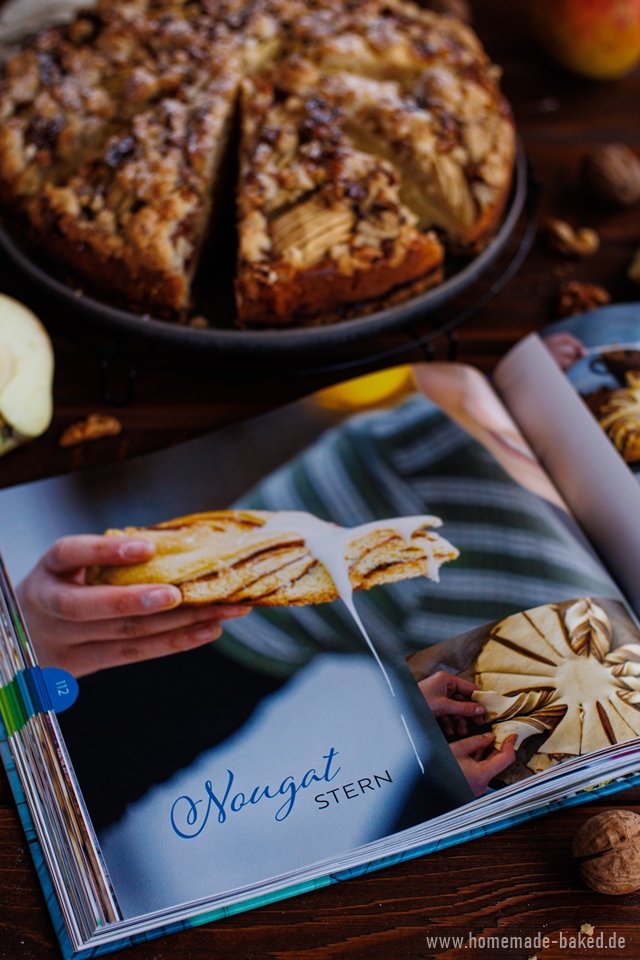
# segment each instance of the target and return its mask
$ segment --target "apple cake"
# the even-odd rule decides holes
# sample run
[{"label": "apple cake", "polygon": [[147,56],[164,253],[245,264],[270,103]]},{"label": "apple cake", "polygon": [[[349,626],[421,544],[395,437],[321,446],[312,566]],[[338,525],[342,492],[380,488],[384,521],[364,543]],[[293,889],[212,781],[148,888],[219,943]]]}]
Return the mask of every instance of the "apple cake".
[{"label": "apple cake", "polygon": [[280,512],[227,510],[194,514],[149,526],[106,531],[107,535],[140,537],[154,543],[157,552],[149,561],[132,565],[92,567],[87,570],[87,582],[95,584],[173,583],[181,589],[183,604],[238,603],[266,606],[301,605],[335,600],[346,589],[357,590],[424,575],[437,581],[441,564],[458,558],[459,551],[435,531],[442,521],[431,515],[380,520],[353,528],[344,528],[299,511]]},{"label": "apple cake", "polygon": [[234,229],[219,212],[236,176],[237,219],[236,305],[239,326],[275,326],[328,322],[442,281],[446,252],[474,255],[492,239],[507,201],[515,154],[514,124],[499,85],[499,73],[467,24],[421,9],[408,0],[220,0],[102,0],[68,24],[43,29],[6,62],[0,82],[0,199],[7,213],[26,224],[30,240],[81,278],[139,312],[184,321],[194,308],[194,276],[215,272],[210,240]]}]

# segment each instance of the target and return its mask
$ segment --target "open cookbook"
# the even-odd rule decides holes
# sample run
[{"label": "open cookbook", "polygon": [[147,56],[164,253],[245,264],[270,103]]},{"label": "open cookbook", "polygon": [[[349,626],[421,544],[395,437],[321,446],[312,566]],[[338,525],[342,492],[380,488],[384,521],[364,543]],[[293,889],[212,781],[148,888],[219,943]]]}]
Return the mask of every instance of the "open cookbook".
[{"label": "open cookbook", "polygon": [[[626,788],[640,779],[640,530],[628,518],[640,515],[640,488],[632,469],[590,407],[583,376],[611,376],[605,355],[634,341],[632,324],[619,335],[601,310],[570,327],[585,343],[584,356],[566,373],[535,334],[518,344],[500,363],[491,382],[465,365],[438,363],[415,366],[412,388],[383,407],[348,414],[327,405],[323,394],[152,456],[0,491],[2,569],[0,619],[0,748],[65,957],[88,957],[298,894],[495,830],[555,808]],[[113,628],[96,614],[108,589],[119,597],[150,582],[179,590],[180,610],[213,603],[235,606],[216,642],[158,647],[146,636],[125,629],[112,666]],[[151,541],[155,552],[143,561],[98,564],[73,573],[73,589],[92,601],[74,610],[48,601],[32,572],[59,539],[106,532]],[[76,653],[63,656],[67,639],[54,618],[68,617]],[[175,611],[152,616],[159,636]]]}]

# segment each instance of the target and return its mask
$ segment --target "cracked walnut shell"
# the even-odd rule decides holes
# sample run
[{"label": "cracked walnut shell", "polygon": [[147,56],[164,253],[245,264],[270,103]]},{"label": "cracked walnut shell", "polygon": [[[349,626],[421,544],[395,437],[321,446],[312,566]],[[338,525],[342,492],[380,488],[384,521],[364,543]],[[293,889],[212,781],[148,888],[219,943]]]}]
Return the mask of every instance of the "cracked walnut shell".
[{"label": "cracked walnut shell", "polygon": [[607,894],[620,895],[640,890],[640,816],[628,810],[606,810],[584,822],[575,835],[572,851],[574,865],[584,883],[595,891]]},{"label": "cracked walnut shell", "polygon": [[603,145],[585,158],[583,169],[583,180],[587,192],[595,199],[622,207],[630,207],[640,200],[640,160],[635,152],[627,145],[618,143],[611,143]]}]

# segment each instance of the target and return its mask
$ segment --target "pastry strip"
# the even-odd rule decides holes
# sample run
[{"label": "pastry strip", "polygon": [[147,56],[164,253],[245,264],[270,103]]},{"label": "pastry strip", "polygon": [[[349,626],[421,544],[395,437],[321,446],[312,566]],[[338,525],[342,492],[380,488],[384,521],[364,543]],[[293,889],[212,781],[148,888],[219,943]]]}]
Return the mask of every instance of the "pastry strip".
[{"label": "pastry strip", "polygon": [[[311,604],[335,600],[340,594],[335,570],[347,569],[351,590],[366,589],[376,585],[419,576],[437,579],[440,565],[456,558],[459,551],[432,529],[441,523],[435,516],[385,520],[350,530],[326,523],[307,514],[231,510],[190,515],[148,527],[132,527],[106,531],[109,536],[127,535],[154,542],[157,554],[148,562],[134,565],[90,567],[86,573],[89,584],[173,583],[180,588],[185,604],[230,603],[271,606]],[[311,543],[320,547],[326,562],[318,560]]]}]

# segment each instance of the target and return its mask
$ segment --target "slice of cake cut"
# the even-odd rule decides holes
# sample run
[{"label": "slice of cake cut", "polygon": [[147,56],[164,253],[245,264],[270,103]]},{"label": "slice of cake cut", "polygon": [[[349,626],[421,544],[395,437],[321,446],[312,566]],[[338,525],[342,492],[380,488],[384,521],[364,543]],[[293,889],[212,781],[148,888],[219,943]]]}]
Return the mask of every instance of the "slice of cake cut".
[{"label": "slice of cake cut", "polygon": [[144,583],[171,583],[179,586],[184,604],[237,603],[266,606],[299,605],[331,601],[347,592],[423,575],[437,581],[441,565],[457,558],[459,551],[435,531],[442,521],[433,515],[386,519],[351,528],[343,528],[299,511],[283,512],[226,510],[189,515],[148,527],[131,527],[106,532],[112,536],[133,536],[151,541],[157,549],[153,559],[141,564],[89,568],[86,580],[92,584],[130,585]]},{"label": "slice of cake cut", "polygon": [[[193,13],[193,4],[154,4],[154,15],[141,3],[102,13],[52,33],[43,88],[16,108],[10,122],[15,140],[26,142],[24,170],[10,181],[13,202],[25,210],[37,240],[54,258],[67,264],[92,284],[160,316],[181,316],[189,305],[191,283],[210,223],[213,191],[232,123],[241,73],[237,38],[221,23]],[[86,84],[91,62],[94,68],[93,84],[104,92],[105,109],[90,116],[76,97],[67,126],[65,113],[55,110]],[[49,137],[49,148],[38,148],[30,142],[40,129]],[[40,118],[49,109],[52,115],[48,127]],[[80,150],[72,150],[78,127]],[[66,56],[71,43],[74,56]],[[5,160],[9,153],[0,147]]]},{"label": "slice of cake cut", "polygon": [[241,152],[238,197],[239,253],[236,286],[239,325],[281,325],[332,320],[353,305],[379,299],[418,281],[423,289],[442,280],[443,247],[433,232],[420,231],[415,216],[400,199],[400,178],[389,162],[354,148],[344,130],[345,119],[338,103],[323,92],[310,92],[302,96],[281,89],[276,72],[244,80],[241,103]]}]

